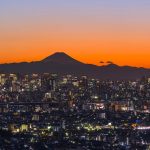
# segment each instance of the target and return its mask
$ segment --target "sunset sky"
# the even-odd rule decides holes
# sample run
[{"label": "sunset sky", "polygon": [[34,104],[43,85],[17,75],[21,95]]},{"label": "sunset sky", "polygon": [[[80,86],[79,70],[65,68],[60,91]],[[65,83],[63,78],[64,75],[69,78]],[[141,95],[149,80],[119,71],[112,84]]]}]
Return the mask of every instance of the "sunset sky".
[{"label": "sunset sky", "polygon": [[86,63],[90,63],[100,65],[99,61],[111,61],[119,65],[129,65],[150,68],[150,0],[1,0],[0,3],[0,63],[12,62],[31,61],[40,60],[55,52],[65,52],[75,58]]}]

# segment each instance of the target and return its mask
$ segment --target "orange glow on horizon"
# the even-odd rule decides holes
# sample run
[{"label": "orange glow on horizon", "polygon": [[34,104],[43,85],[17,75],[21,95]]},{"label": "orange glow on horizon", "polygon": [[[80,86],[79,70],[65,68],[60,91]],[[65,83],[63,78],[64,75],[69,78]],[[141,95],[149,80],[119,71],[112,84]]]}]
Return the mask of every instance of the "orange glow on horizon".
[{"label": "orange glow on horizon", "polygon": [[11,33],[2,32],[0,39],[0,54],[1,56],[0,63],[18,62],[33,61],[37,61],[42,59],[56,52],[62,51],[66,53],[72,57],[82,62],[91,64],[102,65],[98,62],[103,61],[111,61],[117,64],[122,66],[126,65],[133,66],[150,68],[149,57],[150,59],[150,53],[149,32],[145,33],[125,29],[127,30],[117,29],[115,27],[113,32],[112,29],[107,31],[108,27],[102,27],[106,30],[102,31],[91,30],[87,32],[88,29],[85,30],[83,26],[78,33],[76,30],[72,31],[71,29],[61,31],[61,29],[47,32],[40,30],[36,29],[34,32],[30,30],[26,32],[21,30],[15,33]]},{"label": "orange glow on horizon", "polygon": [[150,68],[149,57],[150,59],[150,45],[147,37],[142,39],[133,36],[129,37],[124,35],[123,37],[119,35],[114,36],[107,33],[107,36],[100,37],[95,35],[88,36],[83,38],[78,35],[80,37],[71,37],[67,34],[65,38],[59,37],[48,37],[41,36],[41,38],[32,37],[28,39],[29,38],[18,40],[14,40],[10,39],[9,41],[0,41],[0,54],[1,56],[0,63],[21,62],[29,61],[28,62],[41,60],[46,57],[56,52],[64,52],[76,59],[82,62],[91,64],[100,65],[99,61],[111,61],[121,66],[127,65],[141,67]]},{"label": "orange glow on horizon", "polygon": [[4,2],[0,6],[1,10],[0,17],[1,22],[0,27],[0,63],[21,62],[30,61],[38,61],[56,52],[61,51],[82,62],[92,64],[101,65],[99,61],[111,61],[121,66],[127,65],[141,67],[150,68],[150,22],[149,18],[150,14],[150,1],[131,1],[127,0],[123,2],[118,0],[116,2],[110,1],[99,1],[83,0],[82,2],[78,0],[74,1],[67,0],[59,2],[55,1],[46,1],[44,4],[42,0],[37,1],[15,1]]},{"label": "orange glow on horizon", "polygon": [[[1,61],[0,63],[5,63],[22,62],[26,62],[39,61],[56,52],[64,52],[72,57],[77,60],[88,64],[102,65],[104,64],[100,64],[100,61],[105,61],[103,62],[111,61],[116,64],[122,66],[128,65],[131,66],[141,67],[150,68],[149,60],[150,54],[146,54],[136,53],[137,54],[132,53],[128,54],[124,53],[117,54],[119,53],[111,53],[108,51],[105,52],[103,51],[98,52],[92,53],[92,51],[86,49],[86,50],[80,50],[76,51],[76,49],[71,49],[73,50],[64,50],[66,51],[60,50],[61,51],[53,50],[44,50],[46,51],[38,50],[32,50],[27,51],[27,50],[17,53],[17,50],[12,52],[11,51],[9,56],[7,52],[7,58],[4,54],[2,58],[1,56]],[[81,51],[81,53],[79,52]],[[4,53],[5,55],[5,52]]]}]

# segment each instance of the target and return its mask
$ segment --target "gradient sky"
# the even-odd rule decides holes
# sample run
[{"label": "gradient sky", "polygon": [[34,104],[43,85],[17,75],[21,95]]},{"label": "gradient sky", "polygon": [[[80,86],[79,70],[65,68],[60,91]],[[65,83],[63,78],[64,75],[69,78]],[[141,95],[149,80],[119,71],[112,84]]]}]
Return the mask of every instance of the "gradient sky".
[{"label": "gradient sky", "polygon": [[111,61],[119,65],[141,66],[150,68],[150,0],[1,0],[0,3],[0,63],[10,62],[31,61],[39,60],[57,51],[63,51],[75,58],[86,63],[91,63],[99,65],[99,61]]}]

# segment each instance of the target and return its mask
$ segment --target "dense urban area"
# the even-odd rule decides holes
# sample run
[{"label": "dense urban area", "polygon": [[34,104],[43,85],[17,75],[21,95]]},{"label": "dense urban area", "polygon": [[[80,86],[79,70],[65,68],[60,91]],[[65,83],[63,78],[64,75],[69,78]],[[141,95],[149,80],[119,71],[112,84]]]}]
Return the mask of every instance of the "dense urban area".
[{"label": "dense urban area", "polygon": [[43,74],[32,74],[28,75],[14,74],[0,74],[0,150],[29,150],[51,150],[60,149],[99,150],[131,150],[150,150],[150,78],[144,76],[142,79],[133,81],[112,81],[108,80],[104,81],[89,78],[86,76],[76,77],[72,75],[68,75],[60,76],[56,74],[45,73]]}]

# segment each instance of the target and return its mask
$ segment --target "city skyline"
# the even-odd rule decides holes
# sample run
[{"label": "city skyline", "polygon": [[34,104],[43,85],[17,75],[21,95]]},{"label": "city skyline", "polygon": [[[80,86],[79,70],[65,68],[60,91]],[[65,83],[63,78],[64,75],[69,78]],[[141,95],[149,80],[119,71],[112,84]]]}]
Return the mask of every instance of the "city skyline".
[{"label": "city skyline", "polygon": [[74,1],[65,0],[59,1],[50,1],[46,0],[44,3],[40,0],[34,1],[17,1],[19,0],[12,1],[8,0],[0,2],[0,22],[1,20],[0,29],[1,34],[0,37],[0,54],[1,56],[0,63],[18,62],[27,61],[37,61],[57,51],[62,51],[85,63],[100,65],[99,61],[111,61],[118,65],[124,66],[125,65],[141,67],[150,68],[149,61],[150,51],[149,36],[150,31],[149,27],[150,23],[148,19],[150,14],[150,2],[146,0],[142,1],[138,0],[128,1],[130,0],[122,1],[117,0],[111,1],[97,1],[99,0],[91,1],[92,0]]},{"label": "city skyline", "polygon": [[146,150],[150,149],[150,47],[150,0],[12,0],[4,0],[0,2],[0,121],[0,150],[68,150],[130,150]]}]

